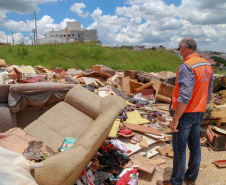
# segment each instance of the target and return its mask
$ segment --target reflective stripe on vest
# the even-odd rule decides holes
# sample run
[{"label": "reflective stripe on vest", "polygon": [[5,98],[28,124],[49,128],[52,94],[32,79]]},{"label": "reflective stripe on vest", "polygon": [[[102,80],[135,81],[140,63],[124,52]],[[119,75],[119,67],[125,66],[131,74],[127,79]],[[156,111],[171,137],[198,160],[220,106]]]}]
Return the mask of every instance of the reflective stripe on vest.
[{"label": "reflective stripe on vest", "polygon": [[[212,74],[212,68],[211,64],[204,59],[200,58],[198,54],[193,54],[184,60],[184,63],[187,63],[192,69],[195,75],[195,85],[193,90],[192,97],[189,102],[185,110],[185,112],[205,112],[207,103],[208,95],[209,82],[211,78]],[[174,110],[176,110],[177,104],[177,100],[179,96],[179,92],[180,88],[177,82],[179,68],[178,67],[177,73],[177,77],[175,82],[175,86],[172,99],[172,102]]]},{"label": "reflective stripe on vest", "polygon": [[208,62],[201,62],[197,63],[193,65],[192,66],[193,69],[201,66],[207,65],[211,66],[212,65]]}]

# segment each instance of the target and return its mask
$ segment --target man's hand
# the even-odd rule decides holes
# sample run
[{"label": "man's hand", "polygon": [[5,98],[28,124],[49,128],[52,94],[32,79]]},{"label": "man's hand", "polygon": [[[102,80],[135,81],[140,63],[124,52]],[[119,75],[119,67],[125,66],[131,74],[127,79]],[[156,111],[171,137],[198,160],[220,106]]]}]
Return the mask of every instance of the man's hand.
[{"label": "man's hand", "polygon": [[170,124],[170,128],[172,132],[177,132],[180,131],[176,129],[178,125],[179,120],[177,120],[174,118]]},{"label": "man's hand", "polygon": [[177,132],[180,130],[177,130],[177,125],[178,127],[179,120],[184,112],[187,106],[188,105],[180,102],[177,102],[177,108],[176,108],[172,122],[170,124],[170,128],[172,132]]}]

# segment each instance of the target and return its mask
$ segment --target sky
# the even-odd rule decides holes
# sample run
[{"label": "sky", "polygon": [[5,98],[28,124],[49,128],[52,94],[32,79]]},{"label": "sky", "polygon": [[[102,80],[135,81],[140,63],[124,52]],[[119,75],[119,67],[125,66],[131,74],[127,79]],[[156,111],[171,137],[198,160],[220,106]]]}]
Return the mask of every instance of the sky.
[{"label": "sky", "polygon": [[226,0],[0,0],[0,43],[7,43],[7,37],[9,43],[12,43],[12,32],[16,44],[24,43],[31,44],[31,40],[33,36],[32,29],[35,29],[35,21],[34,11],[36,11],[37,27],[38,39],[48,37],[49,31],[53,30],[57,31],[66,27],[66,22],[79,21],[84,29],[96,29],[98,32],[98,37],[102,44],[106,46],[144,45],[148,48],[154,46],[163,46],[167,48],[177,48],[181,39],[185,37],[192,37],[197,41],[198,49],[202,50],[226,52]]}]

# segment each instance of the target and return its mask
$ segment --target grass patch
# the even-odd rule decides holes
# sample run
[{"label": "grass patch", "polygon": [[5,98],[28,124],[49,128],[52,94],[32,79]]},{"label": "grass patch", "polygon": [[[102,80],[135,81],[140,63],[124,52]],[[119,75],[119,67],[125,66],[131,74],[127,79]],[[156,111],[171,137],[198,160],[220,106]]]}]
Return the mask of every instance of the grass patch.
[{"label": "grass patch", "polygon": [[226,75],[226,71],[214,70],[214,74],[222,74]]},{"label": "grass patch", "polygon": [[176,72],[177,69],[181,61],[177,55],[164,50],[136,51],[126,49],[122,49],[118,48],[117,49],[106,47],[90,44],[81,44],[75,43],[77,44],[43,45],[33,45],[35,46],[21,45],[0,47],[0,58],[4,59],[7,63],[11,64],[20,65],[29,65],[34,66],[41,65],[46,68],[51,69],[58,67],[62,68],[66,70],[69,68],[83,69],[90,69],[93,65],[100,64],[107,66],[115,70],[138,70],[146,72],[152,72],[169,71]]}]

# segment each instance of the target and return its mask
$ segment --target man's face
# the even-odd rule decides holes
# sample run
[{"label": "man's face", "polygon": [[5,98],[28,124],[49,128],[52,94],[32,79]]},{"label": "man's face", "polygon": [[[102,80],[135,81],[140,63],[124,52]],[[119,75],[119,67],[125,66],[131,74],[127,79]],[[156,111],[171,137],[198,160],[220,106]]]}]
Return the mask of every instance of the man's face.
[{"label": "man's face", "polygon": [[186,48],[186,46],[180,43],[178,49],[178,50],[180,53],[180,54],[184,59],[183,54],[184,56],[184,52]]}]

